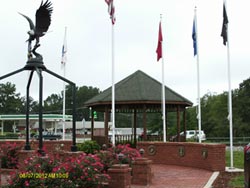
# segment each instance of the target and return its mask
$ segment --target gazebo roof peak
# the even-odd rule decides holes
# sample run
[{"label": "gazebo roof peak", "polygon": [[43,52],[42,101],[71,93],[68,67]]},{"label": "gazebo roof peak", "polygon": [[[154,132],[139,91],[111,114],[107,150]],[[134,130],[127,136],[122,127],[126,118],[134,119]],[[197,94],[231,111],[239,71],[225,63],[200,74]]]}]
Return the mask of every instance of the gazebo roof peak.
[{"label": "gazebo roof peak", "polygon": [[[138,69],[137,71],[115,84],[115,98],[116,104],[123,103],[132,104],[153,103],[157,104],[161,103],[162,85],[160,82]],[[192,102],[187,99],[171,89],[165,85],[165,92],[166,104],[181,104],[187,106],[192,106]],[[85,103],[86,106],[93,106],[105,104],[111,104],[112,91],[112,87],[110,87],[105,90]]]}]

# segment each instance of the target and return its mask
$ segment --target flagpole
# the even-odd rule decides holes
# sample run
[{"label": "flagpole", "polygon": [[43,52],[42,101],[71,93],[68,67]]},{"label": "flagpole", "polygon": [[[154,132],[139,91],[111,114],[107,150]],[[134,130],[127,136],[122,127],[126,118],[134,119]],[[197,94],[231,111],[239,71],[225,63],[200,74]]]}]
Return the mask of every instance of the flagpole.
[{"label": "flagpole", "polygon": [[[161,47],[162,59],[161,57],[162,61],[162,112],[163,128],[163,141],[166,142],[166,111],[165,106],[166,108],[165,101],[165,82],[164,71],[165,73],[164,68],[164,57],[163,50],[164,46],[163,43],[163,39],[162,42],[162,49]],[[162,14],[160,14],[160,22],[162,22]]]},{"label": "flagpole", "polygon": [[114,37],[114,25],[116,20],[115,15],[115,8],[113,2],[113,0],[105,0],[108,6],[108,13],[109,13],[112,25],[111,37],[112,43],[111,41],[112,48],[111,52],[112,60],[111,59],[112,63],[112,103],[111,107],[112,125],[113,129],[112,130],[112,143],[114,147],[115,145],[115,83],[114,85],[115,79],[115,59],[114,44],[115,46]]},{"label": "flagpole", "polygon": [[[66,98],[66,93],[65,86],[65,82],[63,82],[63,140],[65,140],[65,114]],[[63,70],[63,75],[65,79],[66,76],[66,62],[62,62]],[[63,45],[65,45],[66,42],[66,39],[67,27],[65,27],[64,43]],[[65,48],[66,46],[64,46],[64,47]],[[63,55],[65,55],[64,53]],[[63,56],[62,58],[64,58]]]},{"label": "flagpole", "polygon": [[233,127],[232,116],[233,118],[232,113],[232,100],[231,83],[231,76],[230,59],[229,42],[227,42],[227,52],[228,68],[228,88],[229,96],[228,94],[229,106],[229,116],[230,132],[230,151],[231,161],[230,159],[231,164],[231,168],[234,168],[233,161]]},{"label": "flagpole", "polygon": [[112,53],[111,51],[112,55],[112,127],[113,125],[112,134],[112,143],[114,147],[115,145],[115,87],[114,83],[115,77],[115,73],[114,68],[115,70],[115,65],[114,44],[115,46],[114,41],[114,24],[112,24]]},{"label": "flagpole", "polygon": [[[229,30],[228,25],[230,24],[227,24],[227,56],[228,74],[228,106],[229,114],[228,116],[230,128],[230,168],[234,168],[233,159],[233,126],[232,117],[233,119],[232,110],[232,99],[231,82],[231,73],[230,58],[229,41]],[[227,5],[226,0],[224,1],[225,5],[225,9],[227,10]]]},{"label": "flagpole", "polygon": [[231,76],[230,59],[229,40],[229,35],[228,22],[227,9],[227,5],[226,0],[224,0],[223,7],[223,23],[221,35],[223,38],[223,43],[226,47],[227,45],[227,64],[228,82],[228,117],[229,123],[230,141],[230,168],[234,169],[233,160],[233,124],[232,117],[233,119],[232,110],[232,100],[231,81]]},{"label": "flagpole", "polygon": [[197,64],[197,92],[198,112],[197,117],[198,121],[199,139],[199,143],[201,143],[201,112],[200,95],[200,78],[199,61],[199,55],[198,40],[198,36],[197,19],[197,9],[195,6],[195,18],[194,16],[195,24],[195,30],[196,44],[196,48]]}]

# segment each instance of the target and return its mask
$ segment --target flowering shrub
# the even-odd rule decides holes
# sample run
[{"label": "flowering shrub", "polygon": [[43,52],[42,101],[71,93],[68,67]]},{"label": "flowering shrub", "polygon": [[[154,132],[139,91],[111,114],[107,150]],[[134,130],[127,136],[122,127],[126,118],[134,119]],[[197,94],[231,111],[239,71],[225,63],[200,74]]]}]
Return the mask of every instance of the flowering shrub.
[{"label": "flowering shrub", "polygon": [[3,155],[1,159],[2,163],[2,168],[15,169],[19,168],[18,167],[18,151],[19,151],[21,147],[16,144],[17,143],[12,143],[6,142],[6,144],[2,146],[2,150],[4,155]]},{"label": "flowering shrub", "polygon": [[17,188],[22,187],[41,188],[48,187],[63,188],[65,187],[70,188],[77,188],[75,187],[84,188],[97,188],[101,186],[101,183],[107,181],[109,177],[107,174],[103,173],[103,168],[104,166],[101,162],[100,158],[96,155],[88,155],[84,153],[76,157],[69,157],[66,161],[62,162],[58,157],[50,154],[44,157],[37,155],[33,157],[27,158],[24,162],[24,168],[17,173],[13,174],[11,178],[8,182],[7,188]]},{"label": "flowering shrub", "polygon": [[[28,158],[20,163],[19,170],[13,173],[8,181],[8,185],[4,186],[7,188],[19,188],[23,187],[38,188],[65,188],[63,187],[72,188],[97,188],[102,187],[102,183],[108,181],[109,177],[106,173],[108,168],[110,168],[113,164],[117,164],[121,163],[126,164],[130,164],[137,158],[141,156],[137,149],[131,148],[129,144],[126,145],[117,145],[116,147],[112,147],[102,151],[96,154],[89,154],[83,153],[77,156],[73,157],[69,157],[63,161],[56,153],[48,153],[45,157],[38,154]],[[14,145],[8,149],[11,151],[15,148],[18,148]],[[12,163],[17,162],[17,160],[13,160]],[[46,151],[46,148],[43,149]]]},{"label": "flowering shrub", "polygon": [[140,158],[141,156],[141,155],[137,149],[133,148],[131,148],[129,144],[124,145],[120,145],[120,144],[115,147],[111,147],[106,150],[102,151],[97,155],[99,155],[101,159],[103,164],[105,165],[104,169],[108,169],[109,168],[114,164],[129,164],[131,167],[132,161],[136,161],[136,158]]}]

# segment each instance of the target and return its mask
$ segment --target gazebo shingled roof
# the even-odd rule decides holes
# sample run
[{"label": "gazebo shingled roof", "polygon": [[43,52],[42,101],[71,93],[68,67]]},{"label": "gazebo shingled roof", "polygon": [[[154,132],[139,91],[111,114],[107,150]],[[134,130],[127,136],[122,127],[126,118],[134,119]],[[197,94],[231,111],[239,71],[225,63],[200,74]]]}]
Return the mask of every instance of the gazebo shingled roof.
[{"label": "gazebo shingled roof", "polygon": [[[139,70],[134,73],[119,82],[115,84],[115,101],[116,105],[123,104],[161,104],[161,96],[162,84],[158,81],[143,72]],[[94,107],[95,106],[111,104],[112,90],[111,86],[109,88],[103,91],[103,92],[89,100],[85,104],[86,106],[90,106]],[[166,86],[165,85],[165,90],[166,104],[180,104],[186,106],[192,106],[192,102],[185,98]]]},{"label": "gazebo shingled roof", "polygon": [[[162,84],[158,81],[143,72],[139,70],[134,73],[119,82],[115,84],[115,108],[116,112],[128,112],[134,114],[134,134],[134,142],[136,145],[136,126],[137,112],[143,113],[144,139],[147,139],[146,130],[147,125],[146,116],[147,112],[161,112],[162,101],[161,97],[162,89]],[[111,110],[112,88],[110,87],[96,96],[89,100],[85,102],[85,106],[93,108],[92,113],[91,136],[92,140],[96,140],[99,144],[108,143],[108,124],[109,114]],[[165,93],[166,107],[167,111],[177,111],[177,129],[178,141],[180,141],[180,113],[182,110],[184,121],[183,120],[184,127],[184,131],[186,130],[185,115],[185,110],[187,106],[192,106],[192,102],[187,99],[169,88],[165,86]],[[94,135],[94,121],[93,110],[98,111],[104,111],[104,120],[105,134],[102,136]]]}]

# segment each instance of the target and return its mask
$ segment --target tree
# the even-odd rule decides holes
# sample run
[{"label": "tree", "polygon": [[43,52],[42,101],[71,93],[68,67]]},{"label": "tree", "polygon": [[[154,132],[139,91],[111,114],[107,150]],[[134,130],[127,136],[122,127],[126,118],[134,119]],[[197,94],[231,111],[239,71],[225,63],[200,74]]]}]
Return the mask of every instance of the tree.
[{"label": "tree", "polygon": [[52,95],[48,96],[44,102],[44,113],[51,113],[53,114],[62,113],[63,101],[63,99],[61,95],[57,94],[50,94]]},{"label": "tree", "polygon": [[225,92],[219,95],[216,95],[209,93],[202,97],[201,103],[202,123],[202,127],[207,135],[208,136],[222,136],[220,137],[226,136],[224,137],[229,136],[229,125],[227,117],[228,117],[228,111],[227,100],[228,96],[227,92]]},{"label": "tree", "polygon": [[[100,93],[100,90],[98,88],[90,86],[82,86],[77,88],[76,101],[77,99],[77,119],[79,120],[83,120],[81,119],[85,118],[85,120],[89,120],[89,109],[88,109],[84,107],[84,103],[88,100]],[[97,112],[98,121],[103,120],[103,114]]]},{"label": "tree", "polygon": [[250,126],[250,116],[249,118],[250,110],[250,78],[246,80],[245,80],[239,85],[239,89],[234,90],[233,95],[233,116],[234,132],[234,136],[249,136]]},{"label": "tree", "polygon": [[10,82],[5,83],[7,84],[0,84],[0,113],[3,114],[13,114],[24,113],[24,99],[20,97],[20,93],[16,93],[16,89],[15,85],[10,83]]},{"label": "tree", "polygon": [[195,107],[191,107],[187,108],[186,113],[186,120],[187,130],[196,130],[198,127],[197,112],[197,106],[193,106]]},{"label": "tree", "polygon": [[[77,121],[81,121],[84,117],[86,119],[84,120],[89,120],[89,109],[85,108],[84,105],[85,102],[90,99],[96,95],[100,93],[100,90],[97,88],[85,86],[81,86],[83,87],[76,87],[76,119]],[[72,103],[73,105],[72,96],[72,87],[71,85],[67,85],[66,88],[66,107],[67,113],[72,114]],[[104,120],[102,119],[104,118],[100,119],[102,117],[98,112],[97,116],[98,116],[98,120]]]},{"label": "tree", "polygon": [[[25,112],[24,103],[24,99],[22,98],[20,98],[20,93],[16,93],[16,89],[15,85],[10,83],[10,82],[5,83],[7,84],[0,84],[0,114],[18,114],[23,113]],[[5,131],[12,131],[12,129],[13,121],[7,121],[4,124],[9,126],[5,126]]]},{"label": "tree", "polygon": [[238,96],[237,104],[240,106],[239,111],[239,112],[241,115],[243,122],[245,122],[249,123],[250,121],[250,115],[249,117],[250,111],[250,79],[246,79],[248,80],[244,80],[243,83],[240,84],[239,89],[237,94]]}]

